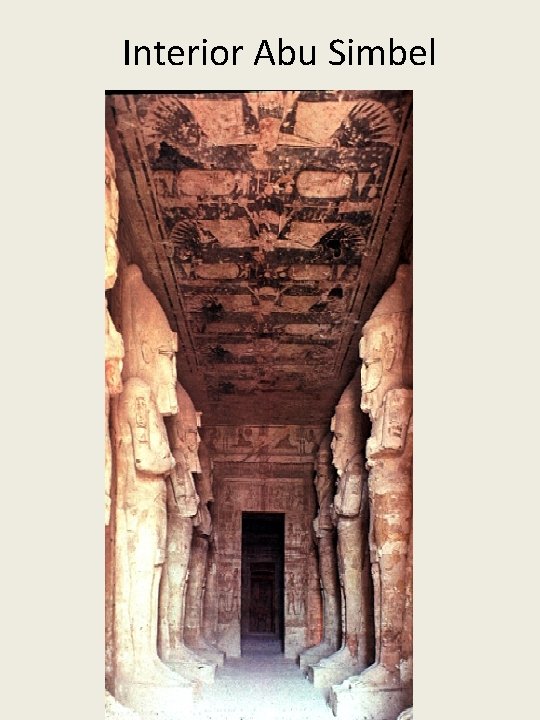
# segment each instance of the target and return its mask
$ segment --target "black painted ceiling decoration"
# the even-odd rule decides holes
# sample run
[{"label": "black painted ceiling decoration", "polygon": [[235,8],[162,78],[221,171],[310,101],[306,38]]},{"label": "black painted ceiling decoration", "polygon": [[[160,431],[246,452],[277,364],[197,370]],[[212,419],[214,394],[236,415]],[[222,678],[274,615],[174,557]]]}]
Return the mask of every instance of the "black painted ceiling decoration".
[{"label": "black painted ceiling decoration", "polygon": [[412,212],[412,95],[409,91],[255,92],[109,95],[106,120],[115,151],[121,203],[119,242],[122,255],[141,266],[145,279],[160,300],[179,339],[178,367],[180,379],[205,415],[215,423],[320,423],[329,420],[338,396],[358,364],[358,342],[362,325],[393,278],[398,262],[411,262]]}]

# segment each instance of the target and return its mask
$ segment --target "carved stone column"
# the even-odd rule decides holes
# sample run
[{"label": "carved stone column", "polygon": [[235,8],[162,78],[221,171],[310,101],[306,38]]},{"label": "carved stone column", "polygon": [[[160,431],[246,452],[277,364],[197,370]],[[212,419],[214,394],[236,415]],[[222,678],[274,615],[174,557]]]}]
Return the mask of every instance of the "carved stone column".
[{"label": "carved stone column", "polygon": [[412,391],[412,269],[408,264],[398,267],[395,281],[382,298],[364,328],[359,350],[362,360],[362,410],[369,413],[373,430],[366,446],[371,517],[370,532],[370,551],[374,590],[376,649],[375,663],[362,673],[333,688],[332,702],[336,715],[351,718],[371,717],[375,720],[392,720],[412,703]]},{"label": "carved stone column", "polygon": [[159,649],[160,655],[167,665],[187,678],[207,683],[214,682],[216,664],[207,661],[187,647],[184,630],[186,611],[186,598],[190,560],[192,549],[193,523],[199,507],[199,497],[196,491],[193,474],[201,470],[198,456],[200,416],[185,389],[177,382],[176,389],[178,413],[167,421],[170,444],[176,461],[176,466],[167,483],[167,555],[160,590],[160,622]]},{"label": "carved stone column", "polygon": [[175,389],[177,337],[170,329],[164,313],[155,297],[145,285],[138,267],[130,264],[121,277],[121,326],[126,349],[123,377],[123,394],[114,398],[112,411],[117,479],[115,516],[116,528],[115,638],[116,642],[115,695],[120,702],[146,716],[162,712],[173,718],[183,717],[182,705],[191,705],[192,689],[189,683],[162,663],[157,654],[158,592],[165,551],[166,527],[166,493],[165,478],[176,465],[171,453],[163,417],[178,412]]},{"label": "carved stone column", "polygon": [[363,449],[365,443],[360,410],[360,380],[356,375],[344,391],[338,404],[332,422],[333,438],[332,442],[333,462],[338,474],[337,492],[334,499],[334,510],[337,526],[338,544],[339,575],[342,592],[342,645],[340,650],[310,667],[308,675],[317,687],[326,687],[364,669],[372,661],[373,647],[371,619],[372,590],[369,573],[367,528],[368,524],[368,498]]},{"label": "carved stone column", "polygon": [[299,657],[299,666],[303,669],[334,653],[341,645],[341,602],[337,563],[335,531],[331,510],[335,486],[331,450],[331,433],[323,439],[319,448],[315,464],[316,474],[314,479],[319,509],[318,514],[313,523],[318,548],[320,580],[323,604],[323,637],[319,644],[301,653]]},{"label": "carved stone column", "polygon": [[199,510],[195,521],[190,560],[190,566],[186,597],[186,611],[184,629],[185,642],[189,647],[208,661],[223,665],[225,655],[223,651],[211,646],[205,639],[202,630],[202,624],[203,602],[206,578],[207,562],[209,542],[212,535],[212,519],[208,505],[213,502],[212,483],[212,467],[210,457],[205,444],[201,442],[199,447],[200,471],[196,476],[195,481],[200,500]]},{"label": "carved stone column", "polygon": [[[108,310],[106,299],[105,302],[105,525],[109,525],[111,501],[110,494],[112,470],[112,453],[109,422],[110,408],[110,397],[120,394],[122,390],[121,374],[123,365],[124,349],[122,337],[115,327]],[[108,135],[106,133],[105,162],[105,290],[112,288],[116,280],[119,255],[116,244],[119,208],[118,195],[115,179],[115,161]]]},{"label": "carved stone column", "polygon": [[[124,349],[122,337],[114,325],[105,298],[105,409],[104,418],[105,480],[104,484],[105,494],[105,681],[108,688],[114,688],[114,595],[115,573],[114,554],[114,522],[111,524],[111,493],[113,469],[113,457],[110,433],[110,398],[119,394],[122,390],[121,374],[123,365]],[[105,290],[109,290],[113,285],[117,277],[118,254],[116,239],[119,212],[117,187],[115,181],[115,162],[108,135],[106,133],[105,160]]]}]

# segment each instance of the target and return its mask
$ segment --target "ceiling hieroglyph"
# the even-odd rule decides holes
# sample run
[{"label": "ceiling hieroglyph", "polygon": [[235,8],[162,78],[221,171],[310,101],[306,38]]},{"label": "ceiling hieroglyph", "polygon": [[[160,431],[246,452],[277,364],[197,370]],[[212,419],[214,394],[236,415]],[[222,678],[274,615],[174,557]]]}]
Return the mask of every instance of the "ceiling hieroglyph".
[{"label": "ceiling hieroglyph", "polygon": [[201,408],[214,423],[300,423],[325,422],[358,360],[357,344],[361,326],[393,277],[411,221],[411,93],[404,91],[262,92],[110,95],[108,121],[114,142],[123,212],[123,237],[132,261],[140,263],[149,286],[156,292],[180,337],[179,374]]}]

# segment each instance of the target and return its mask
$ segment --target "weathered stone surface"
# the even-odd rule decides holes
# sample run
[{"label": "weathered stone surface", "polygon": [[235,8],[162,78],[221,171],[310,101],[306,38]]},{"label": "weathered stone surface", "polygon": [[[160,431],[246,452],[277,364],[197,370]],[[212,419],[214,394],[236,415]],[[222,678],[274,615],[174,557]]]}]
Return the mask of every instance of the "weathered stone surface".
[{"label": "weathered stone surface", "polygon": [[192,550],[193,522],[200,506],[200,502],[192,473],[200,470],[198,451],[200,440],[198,432],[200,418],[186,390],[177,382],[176,393],[178,413],[167,420],[168,436],[176,464],[167,481],[167,551],[160,591],[160,620],[159,653],[166,664],[189,679],[209,683],[215,680],[215,663],[207,662],[186,645],[184,629],[186,616],[186,598],[190,560]]},{"label": "weathered stone surface", "polygon": [[185,644],[206,660],[222,666],[224,661],[224,653],[208,643],[204,637],[202,624],[203,602],[205,591],[209,541],[213,531],[212,519],[208,505],[213,501],[212,483],[213,481],[212,464],[206,445],[201,442],[199,447],[200,467],[200,472],[196,474],[196,487],[200,500],[200,504],[194,523],[194,530],[192,542],[186,597],[186,608],[184,628]]},{"label": "weathered stone surface", "polygon": [[302,669],[314,664],[337,651],[341,644],[341,597],[338,576],[335,531],[331,509],[335,488],[331,449],[331,434],[327,434],[319,447],[315,465],[316,473],[314,481],[318,500],[318,514],[313,523],[318,546],[319,572],[323,606],[323,636],[320,643],[304,651],[299,657],[299,664]]},{"label": "weathered stone surface", "polygon": [[[113,477],[113,453],[111,440],[110,413],[110,399],[122,391],[122,372],[124,352],[123,339],[113,323],[105,298],[105,315],[104,319],[105,335],[104,442],[105,454],[104,495],[105,549],[105,682],[107,688],[114,688],[114,597],[115,575],[114,548],[115,530],[111,525],[111,497]],[[106,132],[105,162],[105,290],[110,289],[116,279],[119,256],[116,244],[119,211],[118,196],[115,180],[115,167],[114,156],[108,134]]]},{"label": "weathered stone surface", "polygon": [[330,705],[335,716],[341,720],[395,720],[404,705],[409,705],[412,701],[412,687],[387,687],[377,688],[365,685],[361,690],[358,688],[352,691],[349,683],[347,680],[339,685],[334,685],[330,693]]},{"label": "weathered stone surface", "polygon": [[[190,716],[191,685],[178,680],[178,673],[197,689],[213,680],[217,665],[200,656],[216,645],[233,658],[267,646],[315,670],[317,685],[344,682],[330,693],[337,714],[392,720],[412,702],[412,529],[407,517],[406,467],[410,462],[412,433],[410,366],[402,362],[402,377],[386,389],[378,374],[396,370],[394,330],[367,348],[362,405],[374,417],[368,448],[369,480],[363,464],[369,420],[359,430],[345,403],[339,404],[334,423],[334,462],[341,471],[334,503],[335,473],[328,465],[328,423],[343,390],[358,366],[357,348],[364,325],[393,278],[398,264],[411,259],[411,94],[405,91],[259,92],[118,95],[107,98],[105,243],[106,329],[106,494],[113,506],[106,532],[106,688],[145,718]],[[125,263],[137,263],[152,293],[134,304],[126,291],[132,273]],[[395,294],[378,306],[379,319],[395,313]],[[207,444],[214,470],[208,474],[199,432]],[[159,362],[177,365],[182,388],[169,377],[174,368],[159,368]],[[148,467],[136,464],[141,448],[154,456]],[[179,333],[180,354],[171,351],[170,328]],[[399,645],[399,680],[388,666]],[[347,443],[338,438],[342,410]],[[149,447],[140,421],[147,414]],[[375,660],[371,676],[364,668]],[[118,381],[124,361],[123,388]],[[126,345],[123,362],[120,333]]]},{"label": "weathered stone surface", "polygon": [[343,392],[332,420],[332,461],[338,473],[338,483],[333,505],[337,525],[338,543],[339,576],[342,593],[342,646],[338,651],[309,668],[308,676],[316,686],[325,688],[367,667],[372,660],[373,644],[371,621],[371,607],[372,599],[367,561],[367,534],[368,498],[363,448],[365,441],[363,433],[359,406],[360,400],[360,378],[356,375]]},{"label": "weathered stone surface", "polygon": [[140,720],[140,717],[137,713],[121,704],[107,691],[105,691],[105,716],[106,720]]},{"label": "weathered stone surface", "polygon": [[122,337],[115,327],[105,303],[105,421],[104,425],[105,429],[105,525],[108,525],[110,520],[112,467],[113,460],[110,433],[110,398],[122,392],[122,383],[121,374],[123,365],[124,349]]},{"label": "weathered stone surface", "polygon": [[145,285],[138,267],[132,264],[124,272],[122,278],[122,329],[126,350],[123,373],[124,387],[122,393],[114,399],[112,408],[117,474],[116,514],[115,661],[115,695],[119,701],[144,715],[160,711],[166,704],[190,701],[191,685],[163,664],[157,655],[158,591],[165,551],[166,527],[166,490],[164,477],[175,467],[162,417],[177,412],[176,397],[173,393],[176,379],[174,356],[176,349],[176,335],[171,332],[165,316],[155,297]]},{"label": "weathered stone surface", "polygon": [[[315,540],[313,528],[309,528],[310,546],[306,564],[306,626],[305,641],[308,648],[317,646],[321,643],[323,635],[323,602],[321,594],[321,585],[319,573],[319,566],[317,549],[315,545]],[[299,664],[302,653],[298,657]]]},{"label": "weathered stone surface", "polygon": [[406,264],[398,268],[395,281],[383,296],[364,328],[360,348],[362,360],[362,409],[370,415],[373,430],[366,446],[371,518],[369,541],[374,590],[376,651],[374,664],[362,673],[333,688],[332,704],[338,711],[349,703],[357,709],[342,716],[357,719],[390,720],[412,703],[412,326],[412,268]]},{"label": "weathered stone surface", "polygon": [[[313,544],[310,523],[315,513],[315,495],[312,484],[314,452],[325,431],[320,427],[280,426],[213,426],[203,428],[202,432],[213,458],[216,496],[214,517],[218,590],[218,647],[226,652],[228,657],[239,657],[241,647],[240,634],[250,632],[249,596],[244,597],[244,617],[239,623],[242,599],[241,566],[247,567],[256,557],[242,558],[242,513],[258,512],[284,515],[284,536],[283,567],[280,580],[276,574],[274,588],[276,595],[273,604],[282,603],[283,619],[276,618],[273,632],[284,633],[283,641],[286,657],[295,659],[308,643],[310,618],[320,612],[320,594],[307,570],[312,560]],[[259,560],[277,567],[278,555],[267,554]],[[261,631],[270,632],[269,625],[262,620],[251,624],[253,632],[258,626]]]},{"label": "weathered stone surface", "polygon": [[116,242],[117,236],[119,212],[119,196],[116,181],[115,160],[108,133],[106,131],[105,136],[105,289],[107,290],[113,287],[117,277],[118,257],[118,250]]},{"label": "weathered stone surface", "polygon": [[[112,454],[109,420],[110,410],[110,397],[119,394],[122,389],[121,375],[124,352],[122,337],[115,327],[110,315],[105,301],[105,454],[105,525],[109,525],[111,504]],[[118,202],[118,192],[116,187],[114,155],[110,143],[109,137],[106,132],[105,161],[105,290],[110,289],[116,280],[119,255],[116,244],[119,211]]]},{"label": "weathered stone surface", "polygon": [[[411,92],[352,91],[291,91],[169,93],[110,96],[111,130],[118,128],[117,176],[125,209],[133,226],[128,242],[139,255],[148,255],[148,281],[178,322],[183,351],[179,359],[179,377],[195,374],[197,406],[213,424],[303,425],[327,423],[342,389],[358,363],[356,348],[362,327],[397,265],[404,229],[411,216],[410,189]],[[388,222],[387,206],[398,222]]]},{"label": "weathered stone surface", "polygon": [[217,574],[216,547],[215,536],[210,539],[207,558],[206,582],[203,600],[203,613],[202,628],[203,636],[207,643],[217,648],[218,636],[218,612],[219,586]]},{"label": "weathered stone surface", "polygon": [[401,713],[397,719],[398,720],[413,720],[413,708],[411,707],[412,708],[408,708]]}]

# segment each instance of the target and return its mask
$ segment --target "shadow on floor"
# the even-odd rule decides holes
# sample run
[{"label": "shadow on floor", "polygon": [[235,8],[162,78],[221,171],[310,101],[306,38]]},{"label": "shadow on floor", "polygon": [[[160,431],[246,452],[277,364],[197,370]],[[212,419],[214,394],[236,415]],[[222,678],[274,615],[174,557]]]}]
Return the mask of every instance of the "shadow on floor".
[{"label": "shadow on floor", "polygon": [[251,655],[282,655],[283,653],[279,637],[268,635],[248,634],[250,635],[244,635],[241,640],[241,650],[242,656]]}]

